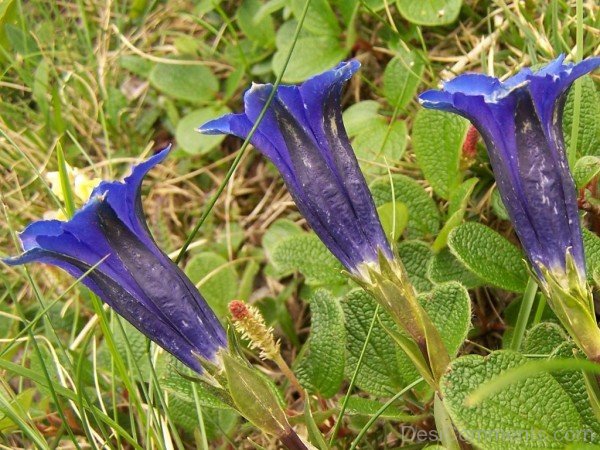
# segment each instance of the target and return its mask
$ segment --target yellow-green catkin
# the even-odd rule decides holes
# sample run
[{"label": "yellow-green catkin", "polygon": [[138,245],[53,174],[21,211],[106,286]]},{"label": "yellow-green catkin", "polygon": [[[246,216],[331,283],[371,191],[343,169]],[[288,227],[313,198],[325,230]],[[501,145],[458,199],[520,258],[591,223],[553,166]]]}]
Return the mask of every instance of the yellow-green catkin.
[{"label": "yellow-green catkin", "polygon": [[235,329],[241,334],[243,338],[249,341],[251,348],[260,350],[260,357],[263,359],[275,360],[279,357],[280,343],[274,339],[273,332],[273,328],[267,326],[262,316],[256,307],[249,305],[242,301],[236,300],[229,303],[229,308]]}]

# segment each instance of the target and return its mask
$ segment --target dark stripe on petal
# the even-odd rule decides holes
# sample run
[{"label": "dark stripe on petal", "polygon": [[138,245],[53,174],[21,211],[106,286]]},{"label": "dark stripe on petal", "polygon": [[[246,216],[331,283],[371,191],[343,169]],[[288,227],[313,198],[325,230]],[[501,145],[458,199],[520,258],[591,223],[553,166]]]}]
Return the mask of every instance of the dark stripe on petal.
[{"label": "dark stripe on petal", "polygon": [[325,242],[333,253],[348,267],[354,269],[360,255],[355,253],[364,246],[364,237],[357,225],[357,221],[348,198],[340,187],[335,175],[328,166],[311,136],[307,135],[305,130],[298,124],[287,110],[277,103],[273,107],[282,133],[287,143],[294,171],[300,190],[299,195],[320,223],[310,225],[321,235],[319,228],[326,230],[336,242]]},{"label": "dark stripe on petal", "polygon": [[[530,259],[534,262],[540,262],[549,268],[565,267],[565,249],[571,246],[571,235],[562,182],[560,164],[550,146],[529,95],[521,95],[518,101],[515,113],[516,146],[519,170],[519,179],[523,185],[526,198],[525,208],[529,213],[539,244],[538,254],[530,254]],[[528,244],[524,243],[524,248],[529,248]]]},{"label": "dark stripe on petal", "polygon": [[360,226],[361,230],[369,244],[363,251],[362,256],[365,261],[368,254],[372,262],[377,261],[377,249],[382,249],[388,258],[394,257],[382,227],[372,196],[353,150],[350,144],[343,122],[340,105],[340,93],[333,90],[325,101],[323,113],[323,128],[332,156],[335,167],[341,179]]},{"label": "dark stripe on petal", "polygon": [[157,258],[117,216],[110,206],[103,201],[98,211],[99,222],[105,237],[113,250],[129,273],[143,291],[148,299],[160,313],[164,321],[168,323],[191,343],[201,354],[205,355],[224,343],[222,328],[213,312],[206,305],[204,300],[199,298],[198,290],[190,290],[188,285],[182,282],[178,267],[172,263],[165,264],[164,258]]}]

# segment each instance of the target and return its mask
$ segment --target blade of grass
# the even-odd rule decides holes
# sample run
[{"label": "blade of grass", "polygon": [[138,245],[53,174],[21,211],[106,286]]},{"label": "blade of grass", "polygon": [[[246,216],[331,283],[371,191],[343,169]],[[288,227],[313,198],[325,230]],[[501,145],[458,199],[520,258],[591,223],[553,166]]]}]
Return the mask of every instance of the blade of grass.
[{"label": "blade of grass", "polygon": [[[49,446],[41,434],[34,425],[29,425],[21,416],[26,416],[26,412],[21,409],[17,412],[12,404],[5,399],[4,395],[0,391],[0,411],[13,422],[14,422],[28,439],[40,449],[49,449]],[[14,406],[20,406],[16,402]]]},{"label": "blade of grass", "polygon": [[[573,88],[574,92],[574,99],[572,125],[570,144],[567,150],[567,155],[569,166],[573,169],[577,159],[577,149],[580,124],[581,104],[582,89],[581,78],[575,81]],[[576,48],[575,61],[578,62],[583,59],[583,0],[576,0]]]},{"label": "blade of grass", "polygon": [[60,183],[64,201],[66,214],[70,219],[75,214],[75,208],[71,183],[69,179],[68,169],[61,144],[58,141],[56,147],[58,168]]},{"label": "blade of grass", "polygon": [[354,440],[353,440],[349,450],[354,450],[357,446],[360,441],[369,429],[378,418],[396,401],[403,395],[413,388],[425,380],[421,376],[418,379],[411,383],[391,398],[384,404],[376,412],[363,427],[358,434]]},{"label": "blade of grass", "polygon": [[[13,337],[11,342],[0,352],[0,358],[22,339],[26,333],[29,337],[26,346],[28,347],[30,341],[35,340],[32,328],[42,317],[46,321],[48,320],[47,316],[48,312],[51,308],[62,296],[57,299],[46,306],[42,311],[38,313],[34,319],[25,326],[23,330]],[[9,295],[13,297],[12,292],[12,288],[7,284],[7,280],[3,274],[1,277],[4,284]],[[23,317],[23,321],[26,321],[25,317],[18,303],[14,301],[15,304],[19,313]],[[86,399],[89,404],[90,402],[89,398],[84,390],[82,393]],[[71,361],[67,358],[65,358],[66,363],[72,368]],[[29,352],[26,347],[23,353],[26,356]],[[59,348],[64,352],[64,348],[59,344]],[[101,424],[97,417],[95,417],[98,424]],[[57,405],[59,408],[59,415],[62,409]]]},{"label": "blade of grass", "polygon": [[194,382],[190,382],[192,390],[193,396],[198,418],[198,422],[200,431],[200,436],[203,450],[209,450],[208,442],[206,432],[202,410],[202,408],[200,404],[200,400],[196,385]]},{"label": "blade of grass", "polygon": [[41,181],[47,192],[54,201],[56,205],[59,209],[63,209],[63,206],[60,200],[54,193],[47,182],[43,177],[33,162],[29,157],[14,141],[0,126],[0,135],[2,135],[30,166],[40,181]]},{"label": "blade of grass", "polygon": [[332,447],[342,422],[344,414],[352,391],[354,387],[358,373],[362,365],[365,353],[371,337],[374,326],[377,320],[379,309],[379,305],[377,305],[374,312],[365,340],[365,342],[362,348],[357,362],[357,366],[353,374],[345,396],[344,396],[336,422],[331,434],[329,445]]},{"label": "blade of grass", "polygon": [[465,406],[476,406],[486,399],[513,384],[544,372],[569,371],[576,371],[580,370],[594,374],[600,374],[600,365],[584,359],[552,359],[548,360],[536,360],[508,370],[490,380],[471,392],[465,399]]},{"label": "blade of grass", "polygon": [[[65,291],[55,299],[47,304],[41,311],[37,313],[35,317],[29,321],[27,321],[25,327],[18,332],[14,337],[14,342],[24,335],[39,322],[39,320],[46,316],[49,310],[55,305],[77,286],[81,281],[83,279],[100,264],[107,258],[105,257],[93,266],[80,277],[74,281],[71,285],[69,285]],[[0,358],[6,354],[11,349],[13,344],[10,343],[0,351]],[[6,292],[8,292],[13,289],[7,286]],[[9,281],[4,278],[2,279],[6,283]]]},{"label": "blade of grass", "polygon": [[[81,413],[81,422],[85,433],[89,441],[90,442],[94,442],[88,419],[86,410],[84,405],[85,405],[83,392],[85,391],[86,387],[84,383],[83,371],[86,352],[87,347],[93,335],[89,333],[81,347],[76,363],[75,379],[77,384],[77,404]],[[100,421],[97,422],[103,435],[107,437],[107,432],[102,425]]]},{"label": "blade of grass", "polygon": [[[33,370],[0,358],[0,368],[32,381],[44,387],[49,388],[49,384],[52,384],[57,394],[68,400],[77,401],[77,394],[71,390],[59,385],[55,384],[50,380],[47,380],[44,376]],[[137,450],[143,450],[136,440],[131,437],[119,424],[101,411],[98,407],[86,400],[85,408],[98,414],[102,419],[105,424],[112,428],[117,432],[131,445]]]},{"label": "blade of grass", "polygon": [[511,342],[510,348],[515,351],[519,351],[529,319],[537,291],[538,286],[534,279],[530,275],[521,303],[514,331]]},{"label": "blade of grass", "polygon": [[[131,379],[125,363],[123,357],[118,350],[111,331],[109,321],[104,310],[100,299],[94,294],[90,294],[92,301],[94,311],[100,317],[99,321],[105,341],[111,356],[111,360],[114,365],[119,376],[129,394],[129,398],[138,412],[138,417],[141,423],[142,428],[146,428],[147,422],[147,417],[136,389]],[[115,408],[115,414],[117,405],[113,399],[113,408]],[[113,382],[113,388],[117,384]],[[116,399],[116,392],[113,398]]]}]

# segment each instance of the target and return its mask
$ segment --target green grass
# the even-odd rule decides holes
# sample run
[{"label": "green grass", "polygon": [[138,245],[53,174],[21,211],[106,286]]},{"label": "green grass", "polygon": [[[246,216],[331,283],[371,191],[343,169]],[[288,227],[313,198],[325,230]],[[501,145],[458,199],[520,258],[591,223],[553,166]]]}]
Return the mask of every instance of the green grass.
[{"label": "green grass", "polygon": [[[528,2],[464,0],[458,20],[439,27],[417,26],[401,17],[396,2],[371,0],[332,2],[337,27],[320,23],[330,17],[320,1],[313,0],[300,34],[299,47],[320,33],[328,43],[301,62],[293,55],[285,72],[279,71],[289,56],[289,45],[274,37],[284,24],[297,25],[304,1],[166,1],[141,0],[105,2],[79,0],[58,2],[7,0],[0,3],[0,205],[0,257],[18,254],[16,234],[29,223],[62,208],[68,216],[82,203],[73,195],[64,205],[50,189],[45,173],[66,170],[65,162],[92,177],[111,178],[124,176],[130,164],[173,141],[176,150],[165,164],[152,171],[144,191],[147,220],[160,246],[183,266],[200,252],[213,252],[226,261],[198,274],[215,302],[226,303],[217,283],[228,272],[244,282],[235,295],[261,304],[283,343],[284,356],[291,364],[307,339],[310,321],[306,289],[299,277],[274,277],[261,242],[264,233],[279,218],[303,224],[274,169],[238,139],[204,140],[200,149],[183,149],[178,142],[194,132],[177,129],[182,118],[197,110],[240,109],[244,90],[252,82],[278,82],[301,79],[310,68],[356,56],[364,65],[343,96],[345,108],[365,99],[379,101],[379,113],[389,126],[375,159],[362,154],[363,167],[376,168],[368,181],[401,173],[417,179],[432,194],[415,161],[410,142],[401,157],[384,151],[393,122],[404,119],[409,131],[419,107],[413,94],[405,105],[390,105],[382,79],[390,59],[401,51],[416,51],[424,64],[416,90],[437,86],[441,75],[472,70],[503,76],[516,72],[521,66],[545,62],[562,52],[576,60],[598,53],[597,8],[591,12],[593,2],[572,1]],[[247,438],[268,449],[276,445],[229,410],[214,408],[191,381],[178,375],[184,369],[146,340],[80,285],[54,267],[36,265],[16,269],[1,265],[0,304],[0,446],[8,448],[253,448]],[[497,325],[511,297],[496,289],[480,288],[471,295],[478,306],[473,343],[466,346],[465,353],[502,345],[490,322]],[[392,424],[372,420],[365,430],[366,419],[345,415],[339,446],[348,446],[358,435],[365,448],[381,448],[382,442],[401,442]],[[192,102],[163,87],[150,75],[157,64],[201,68],[209,73],[195,84],[178,86],[201,97]],[[480,162],[472,171],[488,179],[484,191],[469,206],[469,217],[482,220],[511,237],[508,224],[496,218],[492,208],[490,171]],[[318,418],[343,416],[349,393],[347,383],[334,399],[322,399],[312,413]],[[576,89],[571,143],[576,149],[581,125],[581,88]],[[417,405],[420,397],[412,395],[407,402],[394,403],[405,410],[431,412],[430,405]],[[284,392],[291,409],[301,414],[300,404]],[[263,363],[284,387],[282,375],[267,363]],[[435,201],[443,212],[447,203],[434,195]],[[258,14],[261,20],[255,23],[247,17]]]}]

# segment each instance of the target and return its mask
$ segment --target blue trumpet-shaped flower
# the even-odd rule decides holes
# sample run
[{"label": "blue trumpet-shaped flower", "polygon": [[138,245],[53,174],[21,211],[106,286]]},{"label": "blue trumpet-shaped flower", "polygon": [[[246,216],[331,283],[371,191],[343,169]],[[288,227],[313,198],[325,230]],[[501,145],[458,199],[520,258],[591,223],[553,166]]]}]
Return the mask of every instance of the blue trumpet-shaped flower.
[{"label": "blue trumpet-shaped flower", "polygon": [[185,275],[158,247],[151,235],[144,218],[141,200],[141,183],[148,171],[163,160],[169,153],[167,148],[136,167],[123,182],[102,182],[93,191],[88,202],[68,221],[46,220],[32,223],[19,235],[25,252],[19,257],[4,260],[10,265],[38,262],[56,265],[78,279],[87,273],[81,281],[118,313],[148,337],[197,372],[203,372],[198,357],[213,361],[218,349],[226,345],[225,333],[217,318],[195,287]]},{"label": "blue trumpet-shaped flower", "polygon": [[442,90],[429,90],[420,95],[420,101],[425,107],[454,112],[467,118],[474,124],[484,139],[501,196],[520,240],[536,272],[541,276],[543,268],[563,275],[567,269],[567,252],[571,255],[582,280],[585,266],[576,190],[566,158],[562,127],[562,114],[567,90],[576,79],[600,66],[600,58],[591,58],[577,64],[564,63],[563,55],[535,72],[527,68],[503,82],[495,78],[479,74],[465,74],[445,83]]},{"label": "blue trumpet-shaped flower", "polygon": [[[334,69],[313,77],[299,86],[279,86],[271,102],[251,139],[251,143],[277,167],[297,206],[309,224],[329,249],[351,273],[359,275],[362,264],[376,262],[380,251],[388,258],[392,259],[392,251],[381,226],[373,200],[360,169],[342,122],[341,99],[342,90],[345,84],[359,68],[360,64],[354,60],[339,65]],[[245,112],[240,114],[229,114],[200,126],[199,131],[206,134],[231,134],[246,139],[274,89],[271,84],[261,85],[255,84],[244,94]]]}]

